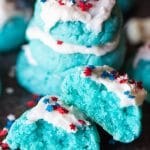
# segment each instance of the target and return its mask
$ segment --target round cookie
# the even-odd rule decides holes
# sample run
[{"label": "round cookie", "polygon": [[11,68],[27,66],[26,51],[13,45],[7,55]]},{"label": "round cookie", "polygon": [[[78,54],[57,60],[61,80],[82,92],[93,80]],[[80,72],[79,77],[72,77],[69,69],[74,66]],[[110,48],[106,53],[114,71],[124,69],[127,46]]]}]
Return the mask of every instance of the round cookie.
[{"label": "round cookie", "polygon": [[7,0],[1,0],[0,3],[0,52],[5,52],[14,49],[18,48],[20,45],[24,43],[25,39],[25,32],[29,19],[31,16],[31,5],[30,3],[30,7],[25,5],[28,2],[18,1],[14,1],[16,0],[11,1]]},{"label": "round cookie", "polygon": [[144,89],[145,88],[148,92],[147,100],[150,101],[150,74],[149,76],[150,68],[150,42],[147,42],[144,46],[140,47],[136,55],[130,60],[128,65],[126,66],[127,70],[133,78],[134,77],[136,80],[141,81],[143,82]]},{"label": "round cookie", "polygon": [[100,141],[98,133],[96,127],[91,123],[85,119],[84,115],[73,107],[68,107],[60,102],[57,97],[51,96],[46,96],[41,99],[37,105],[32,109],[26,112],[18,119],[15,122],[12,126],[5,141],[11,149],[30,150],[28,149],[37,150],[61,150],[59,149],[66,150],[100,150]]},{"label": "round cookie", "polygon": [[107,66],[97,67],[93,66],[84,67],[74,68],[71,73],[67,75],[62,85],[63,99],[66,104],[75,106],[82,111],[89,117],[101,126],[105,130],[112,135],[114,139],[122,142],[127,143],[131,142],[136,139],[140,135],[141,129],[141,113],[139,105],[143,103],[146,93],[144,89],[142,88],[141,83],[136,82],[133,80],[129,80],[127,75],[121,75],[111,68]]},{"label": "round cookie", "polygon": [[[106,44],[106,43],[114,41],[120,32],[121,31],[122,23],[122,16],[120,12],[120,11],[116,5],[115,0],[108,0],[107,2],[104,0],[98,1],[100,0],[96,1],[91,0],[87,2],[86,0],[84,5],[87,5],[89,2],[92,6],[93,7],[83,12],[79,6],[78,2],[81,3],[81,1],[73,1],[76,3],[68,7],[69,0],[65,0],[66,4],[60,6],[59,1],[49,0],[42,2],[39,0],[37,3],[35,11],[34,19],[36,23],[35,24],[39,26],[39,27],[50,35],[56,40],[60,40],[66,43],[68,43],[87,46],[102,45]],[[54,15],[50,15],[54,13],[56,14]]]},{"label": "round cookie", "polygon": [[[52,50],[47,46],[42,43],[42,42],[38,40],[34,40],[27,46],[23,48],[24,50],[20,55],[17,62],[17,77],[20,84],[28,90],[34,93],[42,94],[51,94],[51,93],[60,95],[59,94],[61,93],[61,88],[60,88],[65,75],[69,73],[71,69],[78,66],[91,65],[97,65],[101,66],[106,64],[119,69],[121,66],[123,62],[125,53],[124,41],[123,38],[117,49],[113,51],[102,56],[97,56],[90,54],[83,54],[79,53],[71,54],[64,54],[58,53]],[[120,62],[118,63],[119,58]]]}]

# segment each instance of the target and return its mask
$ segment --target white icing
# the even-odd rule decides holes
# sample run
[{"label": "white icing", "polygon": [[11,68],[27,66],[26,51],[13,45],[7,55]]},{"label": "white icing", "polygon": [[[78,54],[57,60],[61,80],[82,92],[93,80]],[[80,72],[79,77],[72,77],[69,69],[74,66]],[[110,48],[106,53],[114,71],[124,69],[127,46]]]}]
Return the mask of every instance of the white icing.
[{"label": "white icing", "polygon": [[83,11],[76,5],[71,6],[69,5],[62,5],[60,6],[56,0],[48,0],[40,5],[42,5],[41,17],[43,20],[45,24],[45,28],[47,31],[51,28],[59,21],[65,21],[63,22],[70,21],[80,21],[86,24],[87,28],[90,29],[94,30],[97,34],[98,33],[102,30],[102,26],[103,22],[107,20],[110,16],[113,8],[116,3],[116,0],[98,0],[96,1],[92,0],[88,1],[93,4],[93,7],[91,8],[87,11]]},{"label": "white icing", "polygon": [[25,53],[25,55],[28,61],[31,65],[37,66],[38,64],[34,58],[33,57],[30,49],[28,45],[25,45],[24,44],[23,49]]},{"label": "white icing", "polygon": [[[46,109],[48,105],[53,105],[56,103],[52,101],[51,100],[50,96],[44,96],[35,107],[31,110],[27,116],[28,121],[26,122],[28,123],[32,123],[37,121],[41,119],[45,120],[46,121],[54,126],[58,128],[61,128],[70,133],[74,133],[77,132],[78,128],[78,126],[82,126],[81,125],[78,120],[83,120],[84,116],[79,112],[72,107],[68,107],[64,105],[61,101],[58,100],[57,103],[60,104],[61,107],[65,108],[70,112],[66,114],[62,114],[57,111],[48,112]],[[76,127],[75,131],[74,129],[73,131],[70,127],[70,124],[74,124]],[[44,99],[49,99],[49,103],[45,104],[44,101]],[[86,124],[84,125],[90,125],[89,122],[84,120]]]},{"label": "white icing", "polygon": [[106,44],[102,46],[97,46],[89,47],[89,48],[85,46],[75,45],[67,43],[63,43],[62,45],[58,45],[56,40],[49,34],[42,31],[37,27],[27,28],[27,36],[31,39],[40,39],[43,43],[51,48],[55,51],[59,53],[66,54],[80,53],[83,54],[93,54],[97,56],[101,56],[104,55],[109,52],[114,51],[117,46],[119,42],[120,36],[119,36],[112,42]]},{"label": "white icing", "polygon": [[[126,83],[122,83],[122,85],[119,81],[123,79],[128,79],[128,77],[127,75],[121,76],[114,80],[110,80],[109,78],[102,78],[101,75],[103,72],[104,71],[110,72],[115,70],[114,69],[107,66],[103,66],[101,67],[97,67],[92,71],[92,75],[88,77],[92,80],[96,82],[105,85],[108,90],[109,91],[114,92],[120,100],[120,107],[124,107],[140,105],[142,104],[146,96],[146,91],[144,89],[140,89],[134,84]],[[133,96],[135,96],[136,97],[132,99],[128,97],[128,96],[123,93],[126,91],[130,91]],[[85,76],[83,73],[82,76],[86,77]]]},{"label": "white icing", "polygon": [[139,61],[141,60],[145,60],[150,61],[150,41],[148,42],[143,46],[140,48],[134,60],[133,66],[136,67]]},{"label": "white icing", "polygon": [[0,27],[4,25],[11,17],[19,15],[25,15],[27,19],[31,16],[31,10],[27,9],[28,10],[24,10],[16,9],[15,4],[14,2],[9,2],[5,0],[0,0]]}]

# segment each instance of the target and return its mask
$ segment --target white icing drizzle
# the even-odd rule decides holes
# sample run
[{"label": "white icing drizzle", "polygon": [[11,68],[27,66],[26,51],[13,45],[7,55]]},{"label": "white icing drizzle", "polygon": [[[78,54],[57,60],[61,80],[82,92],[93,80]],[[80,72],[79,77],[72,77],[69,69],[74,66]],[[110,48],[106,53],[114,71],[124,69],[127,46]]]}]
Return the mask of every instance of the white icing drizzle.
[{"label": "white icing drizzle", "polygon": [[134,60],[133,67],[136,67],[139,61],[141,60],[145,60],[150,61],[150,41],[148,42],[144,45],[145,46],[140,47],[138,52]]},{"label": "white icing drizzle", "polygon": [[[86,126],[91,124],[89,122],[84,120],[84,115],[78,111],[74,108],[72,107],[68,107],[63,104],[60,100],[54,101],[51,100],[53,99],[49,96],[46,96],[42,98],[41,99],[37,105],[31,110],[27,116],[27,123],[32,123],[42,119],[46,121],[50,124],[58,128],[61,128],[70,133],[74,133],[77,132],[79,126]],[[60,113],[60,112],[56,110],[52,110],[48,111],[47,108],[49,106],[53,106],[58,105],[59,103],[60,107],[64,108],[69,111],[67,112],[69,113]],[[70,125],[74,125],[74,127],[72,129]],[[47,101],[48,99],[48,103]],[[83,123],[84,121],[84,125]]]},{"label": "white icing drizzle", "polygon": [[37,66],[38,64],[34,58],[33,58],[32,54],[28,45],[25,45],[24,44],[23,49],[25,53],[25,55],[28,61],[31,65]]},{"label": "white icing drizzle", "polygon": [[88,1],[93,4],[93,7],[91,8],[87,11],[82,11],[78,6],[74,5],[73,6],[69,5],[62,5],[60,6],[56,0],[47,0],[47,1],[43,3],[41,1],[42,8],[41,17],[45,24],[45,28],[47,31],[51,28],[59,21],[65,21],[63,22],[70,21],[80,21],[86,24],[86,25],[88,29],[91,29],[96,32],[94,33],[98,33],[102,30],[102,26],[103,22],[107,20],[110,16],[113,8],[116,3],[116,0],[98,0],[96,1],[92,0]]},{"label": "white icing drizzle", "polygon": [[32,39],[40,39],[42,42],[53,50],[59,53],[66,54],[80,53],[83,54],[93,54],[97,56],[101,56],[104,55],[109,52],[114,51],[117,46],[119,42],[120,38],[120,36],[119,36],[112,42],[106,44],[102,46],[95,46],[89,47],[89,48],[85,46],[75,45],[67,43],[64,43],[60,45],[58,45],[56,40],[49,34],[42,31],[37,27],[31,27],[33,28],[28,28],[26,33],[29,38]]},{"label": "white icing drizzle", "polygon": [[[92,74],[89,76],[88,77],[92,80],[96,82],[105,85],[108,90],[109,91],[114,92],[120,100],[120,107],[124,107],[133,106],[141,105],[143,102],[145,98],[147,93],[143,88],[139,88],[136,84],[137,83],[132,84],[127,81],[129,81],[128,76],[127,74],[123,75],[119,75],[116,79],[111,79],[108,77],[102,77],[103,72],[106,71],[108,73],[110,73],[115,70],[114,69],[107,66],[103,66],[101,67],[97,67],[92,70]],[[81,76],[83,77],[87,77],[85,75],[85,72],[83,72]],[[119,82],[122,80],[127,80],[126,82],[122,83]],[[128,91],[130,93],[126,94],[124,93]],[[131,95],[132,97],[132,98],[128,96]]]},{"label": "white icing drizzle", "polygon": [[11,17],[21,15],[23,15],[27,18],[25,19],[29,19],[31,16],[31,10],[29,9],[19,10],[21,9],[16,9],[15,4],[12,0],[12,3],[11,1],[9,2],[5,0],[0,0],[0,27],[4,25]]}]

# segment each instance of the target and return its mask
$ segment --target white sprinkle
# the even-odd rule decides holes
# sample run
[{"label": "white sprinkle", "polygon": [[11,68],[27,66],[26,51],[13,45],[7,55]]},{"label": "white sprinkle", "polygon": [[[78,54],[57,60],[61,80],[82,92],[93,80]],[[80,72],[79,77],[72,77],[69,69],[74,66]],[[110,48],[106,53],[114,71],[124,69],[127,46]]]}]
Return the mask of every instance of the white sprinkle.
[{"label": "white sprinkle", "polygon": [[16,119],[15,116],[16,115],[11,114],[10,113],[7,117],[8,120],[13,121]]},{"label": "white sprinkle", "polygon": [[14,89],[10,87],[6,88],[6,93],[9,94],[13,94],[14,93]]}]

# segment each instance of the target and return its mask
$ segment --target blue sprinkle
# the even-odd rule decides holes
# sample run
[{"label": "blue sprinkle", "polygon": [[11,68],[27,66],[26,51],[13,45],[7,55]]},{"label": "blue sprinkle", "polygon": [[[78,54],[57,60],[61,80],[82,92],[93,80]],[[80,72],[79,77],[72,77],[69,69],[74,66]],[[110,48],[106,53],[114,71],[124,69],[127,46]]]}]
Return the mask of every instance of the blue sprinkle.
[{"label": "blue sprinkle", "polygon": [[41,2],[46,2],[48,0],[41,0]]},{"label": "blue sprinkle", "polygon": [[110,74],[109,77],[110,80],[115,80],[115,76],[114,78],[113,74]]},{"label": "blue sprinkle", "polygon": [[14,122],[15,121],[12,121],[8,120],[6,126],[7,129],[10,129],[11,127]]},{"label": "blue sprinkle", "polygon": [[136,96],[130,95],[129,94],[128,98],[134,99],[135,97]]},{"label": "blue sprinkle", "polygon": [[129,95],[130,93],[130,91],[125,91],[124,93],[125,95]]},{"label": "blue sprinkle", "polygon": [[102,78],[105,78],[109,76],[109,73],[107,71],[103,71],[101,75]]},{"label": "blue sprinkle", "polygon": [[93,65],[88,65],[88,68],[93,69],[95,69],[95,66]]},{"label": "blue sprinkle", "polygon": [[48,105],[46,109],[48,112],[52,112],[54,110],[52,105]]},{"label": "blue sprinkle", "polygon": [[43,102],[44,104],[48,104],[49,103],[49,99],[44,99]]},{"label": "blue sprinkle", "polygon": [[77,2],[74,0],[69,0],[74,4]]}]

